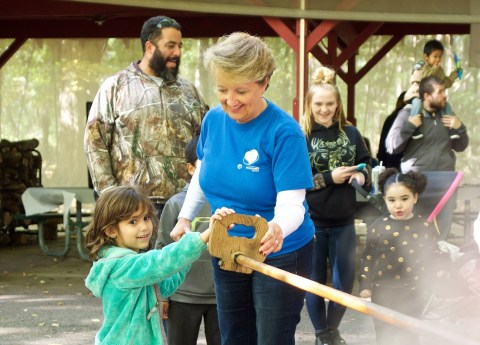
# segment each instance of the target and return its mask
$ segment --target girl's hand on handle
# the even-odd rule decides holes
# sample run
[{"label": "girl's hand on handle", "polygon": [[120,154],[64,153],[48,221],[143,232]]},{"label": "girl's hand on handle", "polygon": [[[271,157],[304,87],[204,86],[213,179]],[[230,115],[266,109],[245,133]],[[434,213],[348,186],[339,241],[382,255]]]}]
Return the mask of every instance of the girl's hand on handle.
[{"label": "girl's hand on handle", "polygon": [[[232,209],[224,207],[221,208],[216,210],[214,214],[211,216],[210,221],[209,228],[200,234],[200,237],[204,243],[208,243],[211,233],[213,226],[214,221],[217,220],[222,220],[222,217],[231,214],[235,213],[236,212]],[[231,224],[229,229],[234,226]]]},{"label": "girl's hand on handle", "polygon": [[268,229],[264,236],[261,240],[261,245],[258,251],[265,256],[266,256],[273,252],[277,252],[281,250],[283,243],[283,233],[279,225],[270,221],[268,224]]}]

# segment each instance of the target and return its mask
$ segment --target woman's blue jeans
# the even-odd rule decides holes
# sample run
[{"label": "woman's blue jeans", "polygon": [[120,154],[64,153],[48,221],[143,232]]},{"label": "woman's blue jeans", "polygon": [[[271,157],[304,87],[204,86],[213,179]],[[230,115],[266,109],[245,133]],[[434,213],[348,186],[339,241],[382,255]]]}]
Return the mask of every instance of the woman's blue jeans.
[{"label": "woman's blue jeans", "polygon": [[[303,307],[305,295],[304,291],[255,271],[251,274],[246,274],[222,270],[219,266],[217,258],[212,258],[217,302],[218,318],[223,345],[295,345],[295,333],[296,327],[300,320],[300,314]],[[313,241],[296,251],[265,260],[265,263],[286,271],[305,277],[309,277],[312,269],[312,255]]]},{"label": "woman's blue jeans", "polygon": [[[315,227],[315,236],[313,258],[313,270],[311,279],[322,284],[327,284],[328,267],[331,271],[332,288],[348,293],[352,293],[355,277],[356,243],[356,238],[354,224],[346,226],[330,228]],[[319,296],[307,292],[306,301],[307,309],[314,328],[317,333],[326,329],[326,328],[337,329],[345,312],[346,307],[334,302],[329,302],[327,308],[325,299]]]}]

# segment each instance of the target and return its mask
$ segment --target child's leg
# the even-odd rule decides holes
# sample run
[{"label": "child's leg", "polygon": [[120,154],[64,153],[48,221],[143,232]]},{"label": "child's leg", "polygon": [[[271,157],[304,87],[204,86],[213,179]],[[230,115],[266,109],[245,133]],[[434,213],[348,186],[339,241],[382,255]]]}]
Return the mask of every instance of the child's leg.
[{"label": "child's leg", "polygon": [[423,103],[421,99],[416,97],[412,99],[410,111],[410,116],[414,116],[422,112]]},{"label": "child's leg", "polygon": [[[422,113],[423,105],[423,101],[419,98],[416,97],[412,99],[411,104],[410,113],[410,117],[412,117]],[[415,140],[423,137],[423,134],[421,133],[419,128],[417,128],[414,132],[411,138]]]}]

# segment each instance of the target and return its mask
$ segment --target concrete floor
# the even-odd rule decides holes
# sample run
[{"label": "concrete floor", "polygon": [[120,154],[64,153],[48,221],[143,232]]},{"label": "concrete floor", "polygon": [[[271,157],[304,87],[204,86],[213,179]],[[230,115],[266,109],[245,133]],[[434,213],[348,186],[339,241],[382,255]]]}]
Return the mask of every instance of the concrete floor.
[{"label": "concrete floor", "polygon": [[[102,309],[100,300],[92,296],[84,285],[84,280],[92,263],[80,259],[74,247],[65,258],[50,257],[42,253],[38,245],[34,244],[0,248],[0,345],[77,345],[92,344],[96,332],[102,323]],[[341,333],[349,345],[365,345],[374,343],[373,321],[369,317],[354,311],[348,311],[342,324]],[[296,343],[300,345],[313,345],[315,341],[313,330],[305,308],[303,309],[301,321],[297,328]],[[206,344],[202,331],[197,344]],[[50,241],[49,246],[54,249],[56,248]]]},{"label": "concrete floor", "polygon": [[[25,245],[0,247],[0,345],[81,345],[93,343],[95,334],[102,322],[102,309],[100,300],[92,296],[84,285],[84,280],[92,263],[80,259],[73,244],[70,253],[65,257],[60,258],[45,256],[35,242]],[[366,345],[375,344],[375,334],[372,319],[368,316],[348,309],[340,328],[341,334],[349,345]],[[301,321],[297,328],[296,341],[297,345],[313,345],[315,341],[313,330],[305,308],[303,309]],[[197,344],[206,344],[202,333]],[[360,237],[358,252],[363,248]],[[57,242],[53,241],[48,245],[54,247]],[[355,287],[354,294],[359,292]]]}]

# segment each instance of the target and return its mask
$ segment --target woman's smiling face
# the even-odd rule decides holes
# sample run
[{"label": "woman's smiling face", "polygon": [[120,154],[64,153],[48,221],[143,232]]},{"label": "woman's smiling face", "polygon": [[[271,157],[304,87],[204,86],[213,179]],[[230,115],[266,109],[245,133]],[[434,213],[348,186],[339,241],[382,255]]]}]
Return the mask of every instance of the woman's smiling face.
[{"label": "woman's smiling face", "polygon": [[315,92],[312,97],[311,104],[311,111],[314,117],[315,122],[322,125],[326,127],[330,127],[333,123],[333,119],[335,115],[338,105],[337,97],[336,92],[332,89],[318,88]]},{"label": "woman's smiling face", "polygon": [[259,116],[266,106],[266,102],[263,97],[263,93],[264,93],[268,84],[268,78],[263,83],[255,82],[250,82],[242,83],[237,81],[227,73],[217,70],[215,74],[216,93],[223,110],[234,120],[239,123],[245,123]]}]

